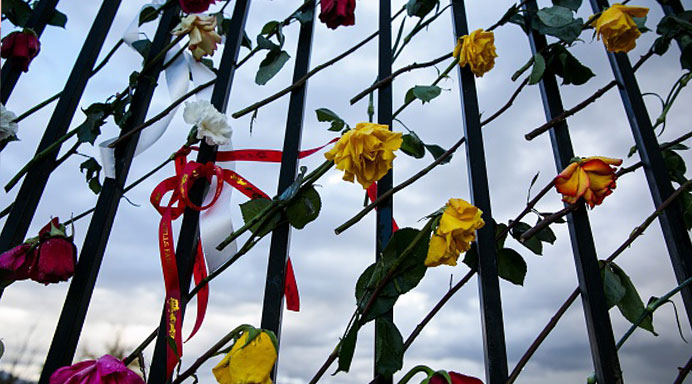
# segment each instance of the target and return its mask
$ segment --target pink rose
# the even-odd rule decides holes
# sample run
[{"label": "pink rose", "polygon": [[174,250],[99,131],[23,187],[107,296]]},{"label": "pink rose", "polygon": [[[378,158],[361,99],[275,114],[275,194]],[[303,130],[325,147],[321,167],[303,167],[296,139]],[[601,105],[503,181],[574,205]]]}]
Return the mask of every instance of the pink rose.
[{"label": "pink rose", "polygon": [[28,71],[29,65],[33,58],[37,56],[40,50],[40,43],[36,34],[36,33],[29,29],[25,29],[20,32],[13,32],[2,39],[0,53],[1,58],[9,58],[18,62],[22,68],[24,72]]},{"label": "pink rose", "polygon": [[71,366],[61,368],[55,371],[49,380],[49,384],[144,384],[144,381],[134,372],[126,367],[123,362],[110,355],[105,355],[97,360],[90,360],[78,363]]},{"label": "pink rose", "polygon": [[22,244],[0,254],[0,280],[10,281],[23,280],[29,278],[29,270],[34,262],[35,254],[35,249],[29,244]]}]

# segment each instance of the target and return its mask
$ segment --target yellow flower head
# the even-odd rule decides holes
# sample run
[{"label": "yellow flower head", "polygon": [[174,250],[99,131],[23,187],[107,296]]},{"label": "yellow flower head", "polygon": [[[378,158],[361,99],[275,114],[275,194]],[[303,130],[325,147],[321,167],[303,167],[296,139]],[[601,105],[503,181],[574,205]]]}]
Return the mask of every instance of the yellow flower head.
[{"label": "yellow flower head", "polygon": [[632,17],[643,17],[647,15],[649,9],[645,7],[632,7],[623,5],[616,3],[607,9],[595,20],[590,25],[595,28],[599,40],[602,38],[607,50],[611,52],[627,52],[633,49],[636,45],[636,40],[641,34]]},{"label": "yellow flower head", "polygon": [[460,253],[468,251],[476,236],[475,231],[483,227],[485,224],[482,218],[482,211],[481,210],[462,199],[450,199],[447,204],[437,229],[431,238],[429,245],[428,253],[424,264],[429,267],[433,267],[445,264],[455,266]]},{"label": "yellow flower head", "polygon": [[574,204],[582,197],[591,208],[602,203],[606,196],[610,195],[616,187],[616,169],[611,166],[618,166],[622,164],[622,160],[596,156],[592,157],[584,158],[576,162],[571,163],[559,174],[555,177],[554,184],[557,191],[563,195],[563,201],[570,204]]},{"label": "yellow flower head", "polygon": [[374,182],[382,178],[392,167],[392,162],[395,157],[394,152],[399,149],[403,141],[402,134],[389,131],[387,125],[383,125],[371,123],[358,123],[355,128],[345,133],[332,149],[325,153],[325,157],[336,164],[337,169],[345,171],[343,179],[352,183],[355,177],[360,184],[366,189]]},{"label": "yellow flower head", "polygon": [[217,44],[221,42],[221,36],[216,32],[217,20],[215,16],[211,15],[207,16],[203,15],[189,15],[184,17],[172,32],[175,36],[189,34],[189,48],[196,61],[200,61],[203,56],[212,56],[217,48]]},{"label": "yellow flower head", "polygon": [[489,71],[494,67],[495,59],[497,57],[496,50],[494,43],[494,35],[493,31],[487,32],[482,29],[477,29],[470,34],[459,37],[453,53],[453,56],[459,60],[459,65],[463,67],[468,64],[472,72],[478,77],[482,77],[485,73]]},{"label": "yellow flower head", "polygon": [[247,341],[249,336],[249,332],[244,332],[240,338],[236,341],[231,350],[222,360],[219,364],[212,369],[214,375],[218,383],[223,384],[272,384],[270,374],[277,357],[277,352],[271,337],[267,332],[261,331],[261,333],[247,345]]}]

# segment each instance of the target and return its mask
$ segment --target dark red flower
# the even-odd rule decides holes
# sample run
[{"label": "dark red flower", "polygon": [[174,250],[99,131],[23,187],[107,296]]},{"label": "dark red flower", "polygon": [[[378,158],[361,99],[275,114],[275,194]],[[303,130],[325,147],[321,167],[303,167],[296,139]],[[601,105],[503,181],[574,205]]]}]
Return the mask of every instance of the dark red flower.
[{"label": "dark red flower", "polygon": [[37,56],[40,50],[40,43],[37,34],[29,29],[25,29],[20,32],[13,32],[2,39],[0,52],[0,56],[7,59],[9,58],[15,61],[20,65],[24,72],[28,71],[29,65],[33,58]]},{"label": "dark red flower", "polygon": [[0,254],[0,280],[9,281],[23,280],[28,278],[30,268],[34,262],[35,256],[35,250],[31,244],[22,244]]},{"label": "dark red flower", "polygon": [[[450,371],[449,373],[452,383],[453,384],[484,384],[480,379],[473,377]],[[444,377],[437,374],[430,379],[429,384],[446,384]]]},{"label": "dark red flower", "polygon": [[179,0],[180,6],[182,10],[186,13],[201,13],[207,11],[210,5],[215,3],[216,0]]},{"label": "dark red flower", "polygon": [[39,245],[34,263],[31,268],[29,276],[33,280],[44,284],[55,283],[62,281],[67,281],[74,273],[77,257],[77,251],[76,247],[70,239],[60,236],[54,236],[41,241]]},{"label": "dark red flower", "polygon": [[348,26],[356,24],[354,14],[356,4],[356,0],[321,0],[321,12],[318,18],[331,29],[335,29],[339,26]]}]

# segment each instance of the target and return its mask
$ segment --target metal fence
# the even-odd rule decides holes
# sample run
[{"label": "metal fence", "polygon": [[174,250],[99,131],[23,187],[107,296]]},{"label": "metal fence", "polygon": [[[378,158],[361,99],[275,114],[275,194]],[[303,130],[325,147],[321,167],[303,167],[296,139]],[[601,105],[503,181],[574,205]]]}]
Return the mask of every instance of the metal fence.
[{"label": "metal fence", "polygon": [[[116,149],[116,178],[105,180],[89,227],[39,383],[47,384],[51,374],[58,368],[72,363],[106,247],[140,134],[136,133]],[[582,207],[568,215],[568,225],[596,377],[600,384],[619,383],[623,381],[612,329],[603,291],[596,251],[586,208]],[[498,273],[494,224],[486,219],[487,226],[478,231],[480,312],[482,319],[486,380],[488,384],[506,383],[508,370]],[[642,162],[654,204],[659,207],[674,191],[664,164],[663,158],[627,54],[607,53]],[[104,0],[64,88],[37,150],[41,152],[67,131],[121,1]],[[468,68],[461,68],[458,72],[464,133],[467,141],[466,152],[472,203],[483,211],[486,218],[492,217],[478,103],[474,76]],[[50,174],[55,165],[58,151],[54,151],[28,172],[0,236],[0,251],[4,251],[23,242]],[[272,233],[262,315],[261,327],[274,331],[280,339],[285,274],[290,232],[289,223],[275,229]],[[251,0],[236,0],[211,101],[219,111],[225,112]],[[291,91],[278,187],[279,194],[294,181],[297,171],[307,85],[303,84]],[[692,246],[683,222],[680,204],[670,204],[659,218],[672,266],[679,284],[692,276]],[[199,240],[199,211],[186,208],[176,251],[184,309],[190,284],[196,247]],[[144,122],[162,67],[160,63],[150,68],[134,90],[131,113],[120,136]],[[391,5],[389,0],[380,0],[378,76],[381,80],[392,73],[391,28]],[[566,167],[574,155],[566,120],[549,130],[556,168],[559,172]],[[301,79],[309,70],[315,20],[301,24],[293,77],[294,81]],[[547,72],[540,83],[540,91],[547,121],[564,112],[556,77]],[[178,6],[166,8],[160,20],[147,61],[163,50],[171,39],[170,31],[177,21]],[[378,205],[376,231],[376,255],[382,251],[392,234],[392,197]],[[58,0],[39,0],[27,24],[40,35],[57,4]],[[166,342],[165,334],[157,339],[149,383],[165,383]],[[389,81],[378,89],[378,123],[392,126],[392,89]],[[21,73],[21,68],[9,59],[2,68],[2,102],[6,103]],[[469,33],[463,0],[451,0],[455,38]],[[545,37],[529,28],[528,40],[533,54],[547,46]],[[198,180],[191,191],[191,202],[200,205],[208,187],[207,181]],[[197,161],[203,163],[215,160],[216,148],[202,142]],[[692,289],[688,287],[682,291],[687,318],[692,322]],[[377,183],[378,196],[392,189],[393,179],[391,172]],[[670,1],[663,8],[666,14],[683,11],[680,1]],[[604,0],[589,0],[595,13],[608,6]],[[522,2],[525,10],[538,10],[535,0]],[[315,8],[314,0],[302,5],[303,10]],[[380,378],[379,383],[392,382],[390,378]]]}]

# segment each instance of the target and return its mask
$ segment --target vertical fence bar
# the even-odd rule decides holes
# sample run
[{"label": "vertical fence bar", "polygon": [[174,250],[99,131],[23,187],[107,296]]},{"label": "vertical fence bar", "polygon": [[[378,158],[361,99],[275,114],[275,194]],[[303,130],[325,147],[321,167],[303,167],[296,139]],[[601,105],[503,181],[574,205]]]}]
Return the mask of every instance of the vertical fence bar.
[{"label": "vertical fence bar", "polygon": [[[66,133],[75,113],[95,63],[121,1],[104,1],[89,32],[73,68],[66,82],[64,90],[50,119],[36,153],[40,153]],[[53,169],[59,150],[57,149],[30,169],[25,177],[18,194],[19,198],[13,203],[11,211],[0,236],[0,252],[6,250],[23,242],[50,174]],[[3,78],[2,87],[4,93],[6,84]],[[3,68],[3,76],[5,69],[11,63],[7,62]]]},{"label": "vertical fence bar", "polygon": [[[581,294],[593,362],[598,382],[603,384],[614,383],[622,383],[622,376],[611,323],[603,289],[595,246],[585,205],[567,216],[569,231]],[[563,121],[550,130],[550,135],[557,172],[560,172],[569,165],[574,153],[566,121]],[[555,75],[546,71],[539,85],[545,114],[548,121],[559,115],[564,111],[557,81]],[[536,0],[527,0],[525,4],[527,29],[531,31],[528,35],[533,54],[544,51],[547,45],[546,37],[531,28],[531,15],[538,11]]]},{"label": "vertical fence bar", "polygon": [[[70,364],[74,356],[98,274],[115,216],[139,137],[138,132],[121,146],[115,149],[115,163],[116,179],[107,178],[99,195],[94,215],[90,223],[75,272],[71,282],[58,324],[40,379],[38,384],[48,384],[50,376],[56,369]],[[126,122],[121,135],[126,133],[144,121],[163,65],[163,60],[159,60],[150,71],[140,76],[130,107],[131,115]],[[163,13],[146,62],[148,62],[164,49],[172,37],[170,31],[177,21],[179,10],[177,4],[167,8]],[[92,72],[86,70],[87,76]]]},{"label": "vertical fence bar", "polygon": [[[276,335],[280,345],[286,265],[290,243],[290,225],[286,223],[279,226],[272,232],[265,285],[261,323],[261,328],[273,331]],[[305,83],[291,92],[283,147],[283,152],[277,194],[280,194],[293,183],[296,177],[298,165],[298,153],[300,149],[302,133],[307,84]],[[306,75],[309,69],[314,29],[314,17],[308,21],[301,23],[295,64],[293,76],[293,82],[297,81]],[[302,10],[312,9],[314,15],[315,1],[309,0],[303,5]],[[272,380],[276,381],[278,362],[277,358],[272,375]]]},{"label": "vertical fence bar", "polygon": [[[103,2],[67,81],[64,90],[50,119],[37,150],[36,154],[40,153],[66,133],[77,108],[95,63],[120,4],[120,0],[108,0]],[[0,235],[0,252],[7,250],[23,242],[28,230],[51,172],[54,168],[59,148],[34,165],[25,176],[2,231]],[[5,87],[4,73],[7,63],[3,69],[3,77],[2,88],[4,93]],[[4,289],[0,288],[0,298]],[[46,2],[40,2],[44,7]]]},{"label": "vertical fence bar", "polygon": [[[629,121],[634,138],[652,196],[655,206],[659,206],[674,192],[661,152],[655,133],[629,59],[626,53],[617,53],[607,52],[608,56]],[[692,244],[683,222],[681,206],[679,201],[674,201],[663,212],[659,217],[665,241],[677,280],[681,283],[692,276]],[[692,287],[688,286],[682,290],[682,296],[689,322],[692,324]],[[594,12],[599,12],[608,6],[607,0],[589,0]]]},{"label": "vertical fence bar", "polygon": [[[391,0],[380,0],[379,11],[378,60],[378,79],[388,78],[392,72],[392,44],[391,21]],[[376,214],[376,259],[379,259],[392,235],[393,209],[393,198],[390,196],[379,205]],[[378,124],[388,125],[391,131],[392,121],[392,87],[391,82],[377,90],[377,120]],[[393,170],[391,170],[377,182],[377,196],[379,197],[393,188]],[[380,319],[375,319],[375,362],[381,346],[377,342],[384,330]],[[375,366],[375,375],[378,384],[391,384],[393,380],[392,376],[378,376]],[[393,310],[384,315],[391,321],[393,318]]]},{"label": "vertical fence bar", "polygon": [[[24,28],[31,28],[40,37],[47,24],[53,16],[58,2],[58,0],[41,0],[35,6]],[[8,58],[2,68],[0,76],[0,101],[4,104],[6,104],[23,70],[22,65],[18,64],[16,60]]]},{"label": "vertical fence bar", "polygon": [[[228,100],[237,66],[238,56],[251,0],[237,0],[231,20],[231,26],[227,32],[225,44],[210,102],[220,112],[225,113],[227,108]],[[199,220],[200,212],[187,207],[184,214],[176,250],[176,261],[179,274],[180,290],[182,299],[180,305],[180,317],[184,316],[186,304],[189,300],[188,295],[199,237]],[[164,384],[170,378],[166,378],[167,344],[167,323],[164,309],[157,337],[150,375],[148,383]],[[197,206],[201,206],[209,187],[209,182],[205,179],[197,179],[190,190],[190,201]],[[196,162],[202,163],[215,162],[218,147],[209,145],[202,140]]]},{"label": "vertical fence bar", "polygon": [[[459,82],[464,132],[467,139],[467,160],[472,203],[482,210],[485,226],[477,232],[476,244],[479,256],[478,264],[479,290],[483,334],[486,380],[486,384],[497,384],[506,382],[508,375],[503,319],[497,264],[497,252],[495,238],[495,226],[492,218],[487,174],[477,95],[474,76],[467,66],[459,69]],[[464,0],[452,0],[453,23],[456,36],[469,35]]]}]

